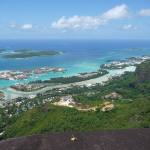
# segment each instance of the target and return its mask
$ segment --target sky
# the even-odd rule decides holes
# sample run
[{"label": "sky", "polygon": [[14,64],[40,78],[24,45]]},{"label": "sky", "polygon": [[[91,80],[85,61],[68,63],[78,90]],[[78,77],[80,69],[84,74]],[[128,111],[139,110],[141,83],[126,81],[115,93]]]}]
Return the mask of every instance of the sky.
[{"label": "sky", "polygon": [[39,39],[71,39],[75,38],[80,39],[84,38],[99,39],[150,39],[150,0],[0,0],[0,39]]}]

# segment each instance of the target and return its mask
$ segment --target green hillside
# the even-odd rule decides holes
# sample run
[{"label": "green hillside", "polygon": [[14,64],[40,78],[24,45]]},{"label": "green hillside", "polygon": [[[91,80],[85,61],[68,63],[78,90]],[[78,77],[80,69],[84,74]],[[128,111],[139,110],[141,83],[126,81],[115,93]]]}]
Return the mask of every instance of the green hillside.
[{"label": "green hillside", "polygon": [[51,132],[77,131],[88,131],[110,129],[137,128],[146,128],[150,127],[150,77],[150,60],[138,66],[135,73],[127,73],[120,77],[116,78],[102,87],[98,85],[97,87],[93,87],[90,92],[97,90],[97,93],[93,94],[90,96],[83,94],[75,94],[74,97],[79,102],[83,104],[94,105],[98,105],[107,100],[102,97],[109,93],[114,91],[120,94],[122,98],[113,101],[108,99],[107,101],[111,101],[115,107],[112,111],[102,112],[99,108],[95,111],[89,111],[87,112],[79,111],[74,108],[70,108],[64,107],[54,106],[50,103],[47,103],[41,106],[32,109],[22,113],[16,116],[9,120],[8,124],[5,128],[4,138],[16,137],[20,136]]}]

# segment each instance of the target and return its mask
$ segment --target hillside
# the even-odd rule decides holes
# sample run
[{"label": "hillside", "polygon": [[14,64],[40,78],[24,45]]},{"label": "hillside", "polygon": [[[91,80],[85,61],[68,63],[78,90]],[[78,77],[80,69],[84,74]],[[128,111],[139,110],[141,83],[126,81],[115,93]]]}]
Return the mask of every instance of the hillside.
[{"label": "hillside", "polygon": [[[142,128],[150,128],[150,89],[149,76],[150,68],[147,66],[150,66],[150,62],[148,61],[138,66],[135,73],[127,73],[119,78],[115,78],[104,86],[97,85],[97,87],[94,87],[89,91],[95,93],[90,95],[88,89],[84,89],[84,92],[88,92],[88,94],[81,93],[82,89],[78,90],[71,91],[71,93],[67,90],[68,94],[72,94],[75,100],[83,105],[93,106],[97,106],[101,104],[106,101],[113,103],[115,107],[113,110],[106,112],[102,112],[99,108],[95,111],[87,111],[87,112],[76,110],[78,109],[58,106],[55,106],[51,103],[47,103],[27,111],[23,112],[16,116],[11,118],[4,129],[4,134],[3,138],[18,137],[28,135],[45,133],[52,132],[80,131],[94,131],[108,129],[108,130],[117,129]],[[118,99],[114,99],[104,98],[106,94],[113,92],[114,91],[118,93],[122,96]]]},{"label": "hillside", "polygon": [[150,61],[147,61],[143,63],[137,67],[136,72],[136,76],[138,81],[141,82],[148,82],[146,81],[150,82]]}]

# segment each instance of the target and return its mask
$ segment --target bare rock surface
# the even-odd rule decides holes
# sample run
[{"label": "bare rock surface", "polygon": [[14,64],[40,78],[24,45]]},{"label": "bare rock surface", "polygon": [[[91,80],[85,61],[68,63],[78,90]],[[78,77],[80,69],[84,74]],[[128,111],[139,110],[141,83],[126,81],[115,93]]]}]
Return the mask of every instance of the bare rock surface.
[{"label": "bare rock surface", "polygon": [[[36,135],[25,137],[10,139],[3,141],[0,142],[0,150],[150,150],[150,129],[131,129],[127,130],[107,131],[89,132],[83,133],[85,132],[63,133],[50,134],[42,135]],[[73,137],[77,140],[71,140],[73,135]]]}]

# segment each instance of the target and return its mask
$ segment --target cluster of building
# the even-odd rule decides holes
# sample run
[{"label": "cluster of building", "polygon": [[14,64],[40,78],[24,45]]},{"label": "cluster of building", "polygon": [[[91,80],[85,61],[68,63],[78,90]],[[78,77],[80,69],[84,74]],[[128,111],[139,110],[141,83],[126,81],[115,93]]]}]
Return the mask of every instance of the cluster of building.
[{"label": "cluster of building", "polygon": [[125,60],[117,61],[113,61],[107,64],[105,64],[101,65],[101,68],[104,69],[122,69],[129,66],[132,66],[140,64],[145,61],[148,60],[150,60],[150,56],[144,56],[140,57],[132,57]]}]

